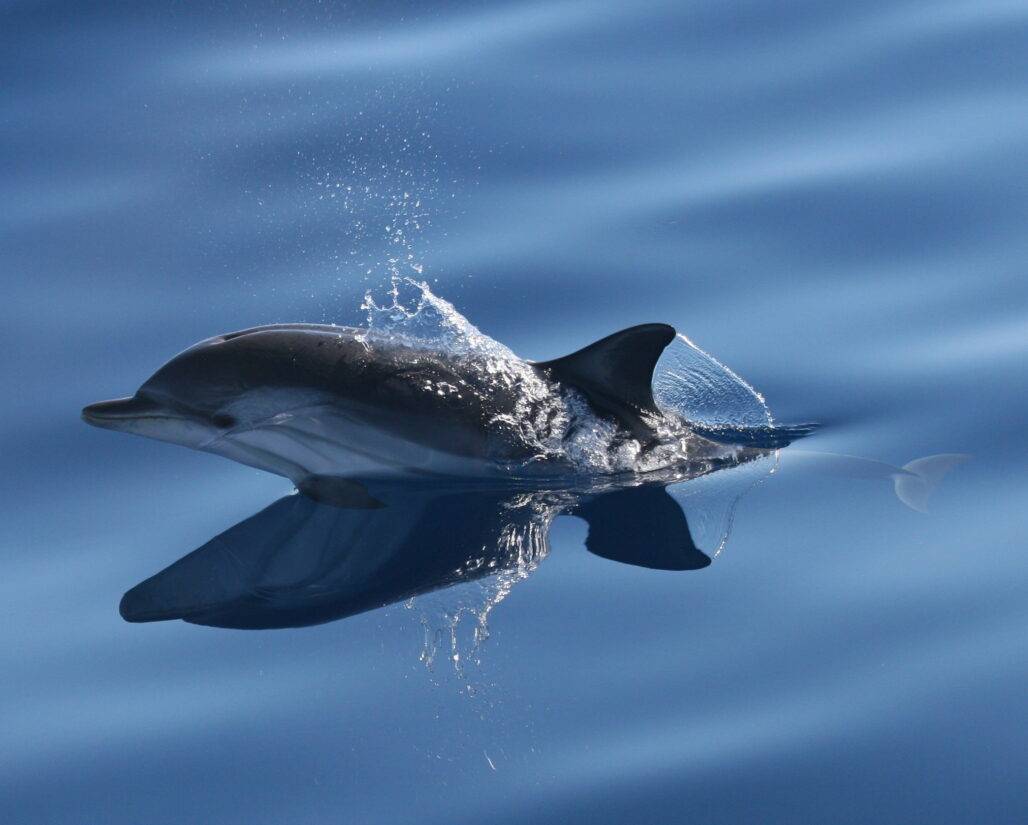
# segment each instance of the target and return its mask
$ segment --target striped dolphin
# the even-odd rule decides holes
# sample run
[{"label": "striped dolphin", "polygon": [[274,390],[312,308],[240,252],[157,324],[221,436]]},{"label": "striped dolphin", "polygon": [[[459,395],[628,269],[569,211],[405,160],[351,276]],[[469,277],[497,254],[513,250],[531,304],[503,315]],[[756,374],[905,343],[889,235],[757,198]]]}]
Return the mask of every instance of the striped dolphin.
[{"label": "striped dolphin", "polygon": [[418,474],[481,477],[564,472],[573,464],[566,448],[586,422],[607,428],[607,446],[632,441],[646,449],[659,442],[669,421],[655,404],[650,383],[656,362],[676,331],[666,324],[646,324],[622,330],[561,359],[534,363],[521,360],[505,349],[453,352],[375,335],[362,328],[304,324],[284,324],[252,328],[203,340],[168,361],[131,396],[84,407],[82,418],[94,426],[146,436],[217,454],[286,477],[316,498],[345,497],[356,490],[347,479]]}]

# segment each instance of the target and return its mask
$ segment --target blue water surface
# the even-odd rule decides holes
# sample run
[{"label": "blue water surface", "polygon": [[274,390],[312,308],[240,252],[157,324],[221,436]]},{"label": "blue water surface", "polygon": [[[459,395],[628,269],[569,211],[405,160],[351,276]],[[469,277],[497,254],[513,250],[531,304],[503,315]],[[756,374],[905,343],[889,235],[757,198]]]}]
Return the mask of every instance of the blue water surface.
[{"label": "blue water surface", "polygon": [[[1000,0],[785,2],[219,3],[7,2],[0,7],[0,228],[3,517],[0,521],[0,821],[14,823],[940,823],[1019,823],[1028,818],[1028,563],[1028,439],[1028,5]],[[676,574],[620,564],[586,554],[581,521],[557,519],[549,557],[492,612],[479,663],[459,674],[443,654],[426,668],[419,608],[400,605],[312,628],[254,632],[121,620],[121,593],[289,490],[288,482],[209,455],[87,427],[78,418],[83,404],[129,393],[172,353],[214,333],[275,321],[360,322],[363,292],[382,289],[393,274],[423,278],[483,330],[527,358],[553,358],[633,323],[666,320],[762,390],[777,420],[823,422],[803,448],[863,456],[898,465],[935,452],[972,454],[937,489],[927,515],[902,506],[888,481],[827,476],[788,463],[740,500],[729,544],[707,569]]]}]

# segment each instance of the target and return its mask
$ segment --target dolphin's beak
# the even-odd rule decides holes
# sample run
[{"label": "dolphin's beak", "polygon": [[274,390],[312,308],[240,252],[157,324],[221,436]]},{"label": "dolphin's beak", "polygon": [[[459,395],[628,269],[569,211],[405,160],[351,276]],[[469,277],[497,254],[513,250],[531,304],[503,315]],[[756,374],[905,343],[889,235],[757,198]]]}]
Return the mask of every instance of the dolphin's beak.
[{"label": "dolphin's beak", "polygon": [[93,426],[111,429],[124,429],[126,424],[148,418],[167,417],[168,411],[154,401],[141,396],[134,396],[125,398],[98,402],[87,406],[82,411],[82,419]]}]

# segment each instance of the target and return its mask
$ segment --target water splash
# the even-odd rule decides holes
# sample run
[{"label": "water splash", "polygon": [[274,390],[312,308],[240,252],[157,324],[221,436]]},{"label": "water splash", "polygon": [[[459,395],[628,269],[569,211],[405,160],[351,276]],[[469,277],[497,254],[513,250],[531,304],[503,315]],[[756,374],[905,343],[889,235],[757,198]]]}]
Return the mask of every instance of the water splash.
[{"label": "water splash", "polygon": [[462,211],[463,172],[447,163],[436,148],[431,125],[440,115],[440,104],[427,108],[408,105],[417,80],[410,78],[392,82],[354,99],[338,112],[326,114],[337,126],[331,142],[315,140],[298,148],[293,162],[303,198],[291,206],[305,218],[298,222],[280,208],[261,209],[268,219],[279,223],[280,230],[288,229],[300,244],[305,267],[292,275],[303,280],[298,290],[306,298],[320,298],[322,320],[329,323],[339,318],[340,303],[348,294],[355,277],[370,285],[384,283],[390,278],[423,278],[434,242],[446,233],[446,225]]},{"label": "water splash", "polygon": [[653,388],[655,401],[665,414],[686,422],[691,433],[716,443],[769,450],[777,449],[808,435],[819,427],[814,423],[782,425],[775,422],[763,396],[732,370],[680,333],[664,351],[655,370]]},{"label": "water splash", "polygon": [[660,408],[688,422],[714,431],[731,428],[766,428],[774,426],[774,421],[762,395],[732,370],[697,346],[684,335],[678,334],[662,355],[654,372],[653,387],[654,398]]},{"label": "water splash", "polygon": [[382,304],[377,303],[372,289],[367,292],[360,309],[366,313],[367,338],[370,342],[386,340],[397,341],[411,347],[432,350],[443,350],[458,356],[477,355],[503,362],[517,362],[521,360],[507,347],[481,332],[449,302],[434,294],[428,284],[395,273],[390,279],[390,287]]},{"label": "water splash", "polygon": [[[455,677],[470,697],[479,692],[480,684],[476,676],[481,665],[481,651],[490,635],[489,620],[492,611],[507,598],[515,586],[530,577],[549,553],[548,534],[551,522],[566,503],[561,496],[527,493],[508,502],[506,509],[521,512],[503,531],[497,542],[502,552],[470,560],[455,574],[470,579],[465,583],[409,600],[404,605],[409,610],[417,610],[422,636],[421,663],[434,674],[439,661],[447,661]],[[496,570],[485,578],[480,577],[483,564]]]}]

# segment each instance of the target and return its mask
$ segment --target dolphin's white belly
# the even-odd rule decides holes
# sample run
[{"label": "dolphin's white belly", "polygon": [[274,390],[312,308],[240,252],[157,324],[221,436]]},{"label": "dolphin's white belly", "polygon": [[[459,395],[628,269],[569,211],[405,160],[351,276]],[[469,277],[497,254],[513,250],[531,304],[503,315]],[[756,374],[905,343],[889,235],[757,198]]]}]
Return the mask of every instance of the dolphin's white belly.
[{"label": "dolphin's white belly", "polygon": [[245,464],[287,477],[296,483],[313,475],[358,477],[390,476],[417,473],[469,476],[491,475],[497,469],[487,459],[466,457],[433,448],[341,414],[329,406],[318,406],[280,414],[256,425],[234,430],[206,445],[204,449]]}]

